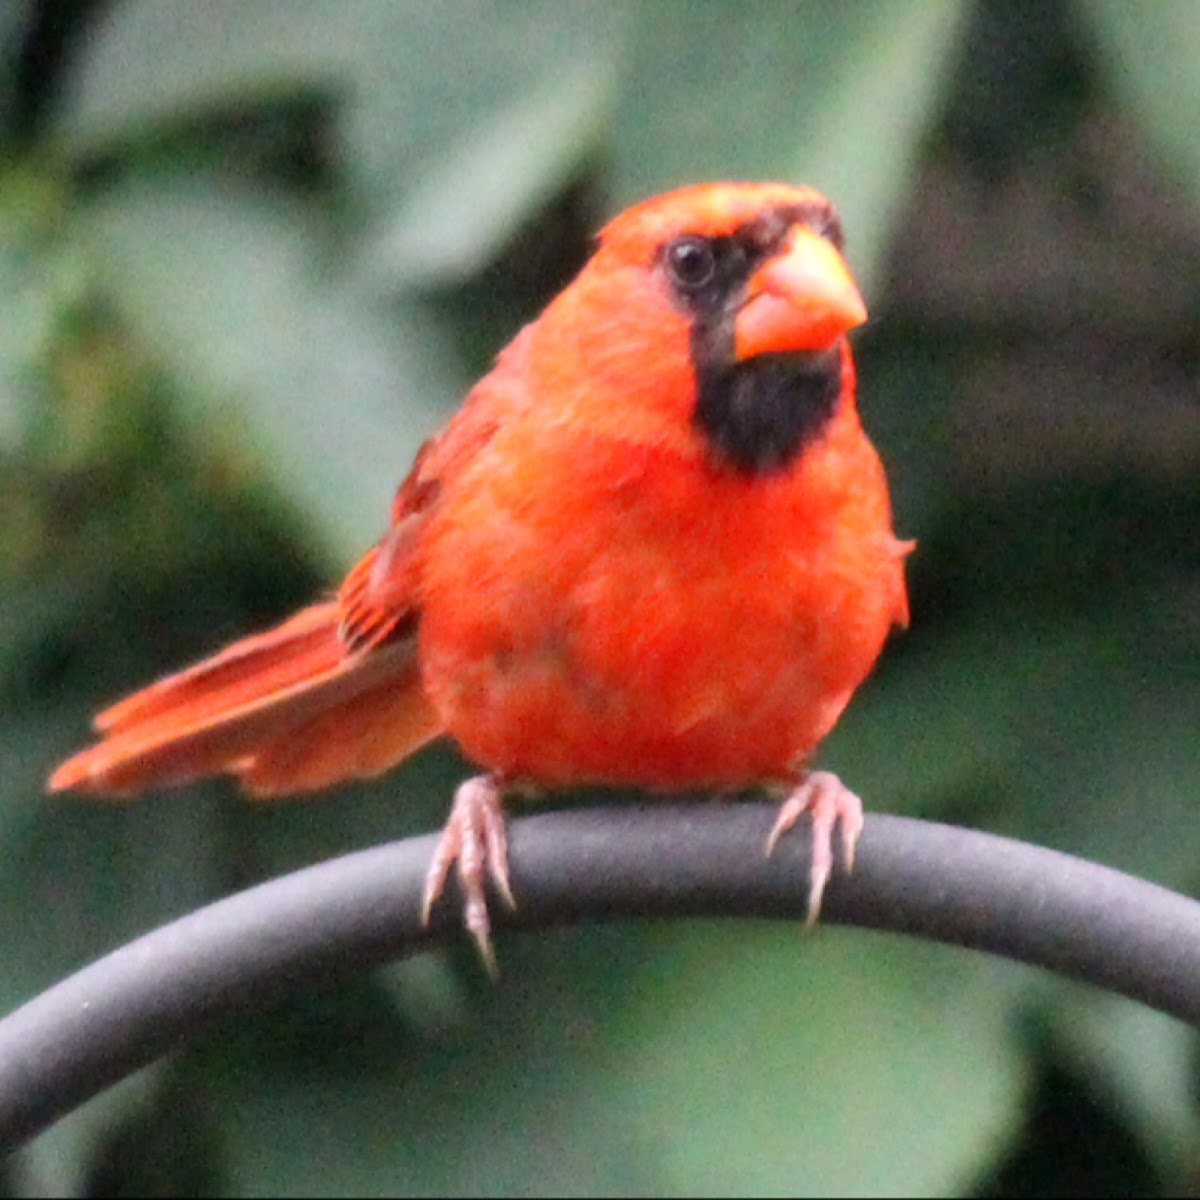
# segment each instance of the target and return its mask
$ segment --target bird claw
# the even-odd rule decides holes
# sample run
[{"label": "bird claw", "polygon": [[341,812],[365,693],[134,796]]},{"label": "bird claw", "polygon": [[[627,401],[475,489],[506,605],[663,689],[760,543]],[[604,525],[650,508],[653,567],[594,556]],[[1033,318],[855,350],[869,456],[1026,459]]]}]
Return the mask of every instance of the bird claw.
[{"label": "bird claw", "polygon": [[783,803],[766,843],[766,856],[771,855],[780,837],[791,828],[803,813],[812,813],[812,851],[809,899],[806,925],[811,927],[816,922],[833,863],[832,837],[835,827],[840,824],[842,855],[845,872],[853,870],[855,850],[864,823],[862,802],[858,796],[847,788],[836,775],[830,772],[810,772]]},{"label": "bird claw", "polygon": [[433,906],[441,895],[451,867],[457,864],[457,874],[463,897],[464,925],[475,941],[487,971],[495,977],[498,968],[490,937],[490,921],[485,891],[485,881],[489,876],[509,909],[516,907],[508,876],[507,842],[499,786],[492,776],[477,776],[463,782],[456,791],[452,809],[436,848],[426,878],[422,907],[422,923],[427,926]]}]

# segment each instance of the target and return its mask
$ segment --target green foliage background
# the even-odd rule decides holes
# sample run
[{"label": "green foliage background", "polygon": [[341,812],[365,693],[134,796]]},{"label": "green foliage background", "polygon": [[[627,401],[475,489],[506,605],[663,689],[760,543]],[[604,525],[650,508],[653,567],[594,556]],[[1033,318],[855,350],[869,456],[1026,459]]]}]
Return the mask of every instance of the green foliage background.
[{"label": "green foliage background", "polygon": [[[901,532],[921,540],[911,571],[914,619],[829,741],[825,758],[875,807],[975,825],[1085,855],[1190,892],[1200,887],[1200,74],[1200,6],[1186,0],[1019,5],[980,1],[536,0],[502,4],[448,0],[0,0],[0,1012],[135,934],[259,878],[352,848],[438,825],[464,764],[438,747],[383,781],[325,800],[256,810],[216,784],[120,809],[41,797],[46,770],[81,741],[94,706],[310,598],[376,537],[411,455],[502,345],[574,271],[603,217],[641,195],[705,177],[774,177],[816,184],[839,205],[873,321],[858,339],[863,414],[890,468]],[[211,1034],[66,1119],[0,1168],[0,1195],[405,1193],[1178,1194],[1200,1183],[1195,1034],[1132,1004],[980,956],[852,931],[657,922],[502,940],[503,980],[491,987],[466,948],[396,965]]]}]

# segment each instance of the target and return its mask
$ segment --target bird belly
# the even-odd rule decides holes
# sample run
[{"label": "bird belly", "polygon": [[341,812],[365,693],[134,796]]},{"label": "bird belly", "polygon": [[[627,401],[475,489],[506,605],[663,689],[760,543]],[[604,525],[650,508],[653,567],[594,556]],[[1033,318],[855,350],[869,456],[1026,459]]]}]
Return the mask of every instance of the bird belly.
[{"label": "bird belly", "polygon": [[[657,789],[742,786],[791,776],[834,722],[877,656],[894,616],[900,564],[885,512],[880,528],[863,529],[824,514],[804,525],[785,479],[770,487],[721,478],[698,480],[695,463],[638,473],[626,470],[602,469],[587,512],[572,520],[555,506],[503,510],[503,496],[493,496],[487,522],[459,521],[435,540],[439,554],[426,565],[429,594],[420,625],[420,655],[425,686],[443,722],[468,757],[507,776],[550,785],[625,784]],[[455,604],[453,594],[484,596],[485,603]]]}]

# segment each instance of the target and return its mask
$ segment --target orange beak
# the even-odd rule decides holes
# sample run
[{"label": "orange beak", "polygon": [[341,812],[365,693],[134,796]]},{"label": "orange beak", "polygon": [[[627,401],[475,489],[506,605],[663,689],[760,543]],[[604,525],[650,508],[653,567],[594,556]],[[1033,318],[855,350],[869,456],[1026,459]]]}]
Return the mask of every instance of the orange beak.
[{"label": "orange beak", "polygon": [[842,256],[829,241],[803,226],[793,228],[786,248],[763,265],[749,279],[746,298],[734,321],[736,360],[742,361],[760,354],[796,351],[818,351],[830,348],[842,334],[866,321],[866,307]]}]

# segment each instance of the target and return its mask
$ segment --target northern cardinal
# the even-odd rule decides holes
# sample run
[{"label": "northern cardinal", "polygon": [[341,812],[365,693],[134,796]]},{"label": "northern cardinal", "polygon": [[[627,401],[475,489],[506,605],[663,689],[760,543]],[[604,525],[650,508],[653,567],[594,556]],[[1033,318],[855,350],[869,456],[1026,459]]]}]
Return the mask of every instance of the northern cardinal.
[{"label": "northern cardinal", "polygon": [[788,790],[766,849],[807,810],[814,821],[809,914],[815,918],[832,864],[832,835],[839,822],[847,870],[862,826],[862,803],[833,775],[805,765],[879,655],[890,626],[908,622],[902,560],[913,544],[894,537],[884,470],[858,419],[848,331],[865,321],[866,309],[841,254],[842,236],[832,205],[814,190],[775,184],[723,183],[687,187],[640,203],[610,221],[583,271],[505,350],[441,433],[423,445],[394,500],[389,531],[352,569],[335,596],[115,704],[94,719],[101,740],[54,771],[49,789],[124,794],[227,772],[260,798],[303,792],[384,771],[443,733],[487,772],[460,785],[426,881],[425,917],[457,862],[468,928],[491,964],[486,876],[511,905],[501,801],[506,788],[615,783],[655,791],[764,785]]}]

